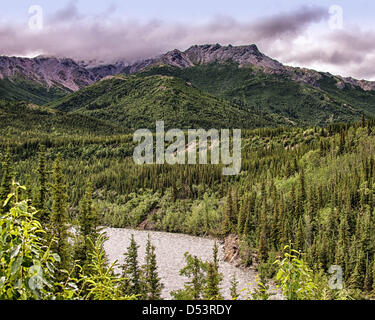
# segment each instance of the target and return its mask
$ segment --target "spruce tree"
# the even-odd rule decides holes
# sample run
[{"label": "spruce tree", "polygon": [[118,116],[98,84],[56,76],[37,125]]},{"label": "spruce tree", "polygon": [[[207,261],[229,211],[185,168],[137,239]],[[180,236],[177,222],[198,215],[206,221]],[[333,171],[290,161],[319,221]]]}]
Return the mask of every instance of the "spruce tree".
[{"label": "spruce tree", "polygon": [[204,291],[204,298],[211,300],[212,299],[218,300],[222,299],[222,295],[221,295],[219,286],[223,278],[222,274],[219,272],[218,255],[218,248],[216,240],[215,241],[212,253],[213,253],[213,258],[212,262],[207,265],[207,270],[206,285]]},{"label": "spruce tree", "polygon": [[233,227],[232,223],[234,214],[233,213],[233,209],[232,192],[230,188],[228,188],[228,192],[227,194],[225,210],[222,226],[222,234],[225,236],[232,232],[233,228]]},{"label": "spruce tree", "polygon": [[204,289],[204,298],[208,300],[221,300],[222,298],[219,287],[220,281],[220,275],[219,275],[217,270],[215,267],[214,262],[213,264],[212,262],[208,264],[207,272],[206,285]]},{"label": "spruce tree", "polygon": [[304,237],[304,230],[302,220],[302,218],[299,218],[297,229],[297,232],[295,238],[295,246],[296,250],[303,251],[304,251],[304,242],[305,244]]},{"label": "spruce tree", "polygon": [[143,266],[144,284],[144,298],[148,300],[161,300],[161,293],[164,286],[161,282],[161,280],[158,275],[157,269],[158,269],[156,260],[155,247],[151,243],[150,237],[149,235],[146,246],[145,265]]},{"label": "spruce tree", "polygon": [[122,277],[127,279],[122,286],[122,290],[125,295],[142,295],[142,286],[141,275],[142,277],[141,271],[138,265],[138,250],[139,246],[135,242],[134,236],[132,233],[130,240],[130,244],[127,250],[124,254],[124,262],[121,267],[123,272],[122,273]]},{"label": "spruce tree", "polygon": [[86,191],[80,202],[80,210],[78,218],[79,226],[79,230],[77,240],[75,247],[75,260],[79,260],[79,265],[82,267],[87,268],[90,263],[89,259],[88,251],[90,248],[90,243],[95,243],[98,236],[98,227],[99,221],[97,213],[93,204],[92,195],[92,188],[89,183]]},{"label": "spruce tree", "polygon": [[199,300],[201,296],[204,283],[202,280],[203,276],[203,271],[201,265],[202,265],[200,260],[199,260],[197,256],[193,256],[192,273],[192,278],[191,282],[192,286],[192,295],[194,300]]},{"label": "spruce tree", "polygon": [[241,236],[242,232],[243,232],[246,221],[246,217],[248,210],[248,200],[245,196],[241,204],[238,216],[237,227],[237,235],[240,236]]},{"label": "spruce tree", "polygon": [[48,177],[46,165],[46,152],[45,148],[42,144],[40,147],[39,158],[37,173],[39,182],[39,186],[36,197],[35,206],[38,211],[38,216],[42,224],[45,225],[49,222],[50,218],[46,207],[46,203],[48,191],[47,184]]},{"label": "spruce tree", "polygon": [[[69,235],[68,231],[69,225],[68,226],[67,203],[66,187],[64,183],[64,177],[61,164],[61,157],[59,153],[56,159],[53,166],[52,202],[51,225],[52,234],[55,240],[53,247],[54,251],[60,256],[59,268],[67,270],[70,268],[70,248],[68,240]],[[59,274],[59,279],[64,279],[66,274]]]},{"label": "spruce tree", "polygon": [[258,245],[258,257],[259,261],[264,262],[267,260],[268,256],[267,234],[267,208],[266,199],[263,200],[262,210],[260,218],[260,229]]},{"label": "spruce tree", "polygon": [[3,208],[3,204],[7,199],[8,195],[11,193],[12,183],[12,175],[11,156],[10,147],[8,146],[6,151],[5,158],[2,164],[2,177],[0,187],[0,213],[8,211],[10,207],[10,203],[9,203],[4,207]]}]

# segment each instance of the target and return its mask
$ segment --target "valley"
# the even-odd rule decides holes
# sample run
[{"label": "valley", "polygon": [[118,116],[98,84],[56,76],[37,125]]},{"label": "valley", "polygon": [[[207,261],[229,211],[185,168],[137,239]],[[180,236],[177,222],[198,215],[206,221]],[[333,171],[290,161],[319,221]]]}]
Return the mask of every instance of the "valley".
[{"label": "valley", "polygon": [[[214,243],[214,239],[196,237],[180,234],[140,230],[107,228],[103,230],[109,238],[104,247],[107,253],[110,264],[117,259],[121,265],[123,261],[124,249],[128,247],[130,243],[130,235],[133,234],[138,245],[140,254],[140,264],[144,263],[143,254],[146,245],[148,234],[156,248],[156,255],[159,268],[159,275],[165,286],[162,293],[163,299],[171,299],[170,292],[175,291],[182,288],[187,278],[179,275],[179,271],[184,267],[185,261],[184,254],[186,251],[204,261],[211,261]],[[235,275],[238,282],[238,291],[240,294],[240,299],[244,299],[253,288],[256,287],[256,272],[249,270],[243,270],[232,265],[224,260],[223,244],[219,245],[219,271],[224,275],[224,279],[221,285],[221,290],[226,300],[231,299],[230,291],[231,283],[230,285],[231,278]],[[276,294],[272,299],[280,299],[280,295]]]},{"label": "valley", "polygon": [[[285,66],[260,52],[255,45],[240,46],[200,45],[182,52],[177,50],[132,64],[91,65],[65,58],[42,57],[30,58],[0,57],[0,198],[4,205],[0,209],[0,236],[4,244],[2,272],[14,272],[16,276],[6,278],[7,283],[0,288],[0,297],[58,299],[111,300],[175,298],[181,299],[231,299],[230,276],[236,272],[241,289],[250,281],[252,292],[242,299],[269,300],[276,285],[280,294],[288,300],[365,299],[372,298],[375,291],[375,94],[372,83],[299,68]],[[221,164],[135,164],[133,156],[137,143],[132,135],[139,129],[155,130],[156,121],[164,121],[166,129],[233,129],[241,129],[241,170],[235,176],[223,176]],[[218,263],[210,261],[214,239],[221,242],[228,237],[237,239],[238,262],[247,272],[224,262],[221,246]],[[330,288],[330,266],[339,266],[343,273],[343,290]],[[24,233],[38,255],[35,264],[18,249]],[[141,247],[138,257],[142,268],[134,267],[137,263],[136,245],[128,240],[132,233]],[[97,232],[99,225],[106,228],[109,238],[106,242]],[[105,258],[107,253],[110,263],[117,259],[124,264],[113,269]],[[78,232],[73,236],[68,233],[71,226]],[[9,241],[9,232],[15,232],[14,241]],[[161,291],[160,282],[165,282],[166,288]],[[258,284],[254,283],[255,274],[259,276]],[[274,284],[271,289],[266,288],[269,282]],[[181,269],[186,278],[178,276]],[[20,288],[18,278],[24,279]],[[29,278],[23,278],[26,269]]]}]

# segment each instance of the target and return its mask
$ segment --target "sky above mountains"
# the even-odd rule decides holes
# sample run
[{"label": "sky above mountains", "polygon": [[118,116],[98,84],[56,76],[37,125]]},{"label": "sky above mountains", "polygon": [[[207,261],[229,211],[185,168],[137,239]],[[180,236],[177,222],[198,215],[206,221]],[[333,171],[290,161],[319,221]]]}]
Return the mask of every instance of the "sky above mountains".
[{"label": "sky above mountains", "polygon": [[88,60],[93,59],[102,60],[106,62],[120,59],[130,62],[157,55],[176,48],[182,51],[195,44],[214,43],[240,45],[255,43],[261,51],[285,64],[310,68],[362,79],[375,80],[375,30],[374,23],[375,1],[339,1],[273,0],[253,1],[249,0],[215,1],[190,0],[186,2],[166,0],[157,1],[151,0],[126,1],[114,0],[110,2],[89,0],[55,1],[40,0],[36,1],[18,0],[7,4],[0,12],[0,55],[34,56],[39,54],[56,55]]}]

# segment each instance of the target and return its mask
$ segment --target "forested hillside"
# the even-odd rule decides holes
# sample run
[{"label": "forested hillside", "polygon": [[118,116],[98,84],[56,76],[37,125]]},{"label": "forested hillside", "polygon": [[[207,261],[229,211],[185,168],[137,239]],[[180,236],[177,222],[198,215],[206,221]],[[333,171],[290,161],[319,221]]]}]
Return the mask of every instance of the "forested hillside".
[{"label": "forested hillside", "polygon": [[154,129],[156,121],[164,120],[166,127],[186,129],[191,128],[252,128],[270,125],[286,125],[287,121],[274,114],[251,108],[244,108],[237,104],[210,94],[194,87],[191,83],[175,77],[160,75],[155,75],[146,77],[137,75],[130,76],[118,76],[103,80],[48,105],[63,112],[74,112],[74,114],[83,114],[99,119],[105,119],[129,129],[149,128]]},{"label": "forested hillside", "polygon": [[157,74],[175,76],[184,79],[200,89],[227,100],[240,106],[244,109],[257,110],[274,114],[278,117],[287,121],[288,125],[317,125],[324,126],[332,122],[339,122],[360,119],[362,113],[374,115],[375,91],[365,91],[358,87],[347,85],[340,89],[337,85],[339,79],[315,72],[313,76],[322,78],[311,80],[311,84],[293,80],[289,74],[279,74],[267,73],[260,69],[250,65],[240,66],[236,63],[231,62],[223,63],[214,62],[209,64],[204,64],[182,69],[166,65],[153,67],[140,72],[144,75]]},{"label": "forested hillside", "polygon": [[12,57],[0,57],[0,99],[11,101],[23,101],[60,110],[93,117],[99,120],[107,120],[126,129],[152,128],[156,120],[164,120],[169,128],[234,128],[251,129],[260,127],[295,126],[325,126],[331,123],[354,121],[359,121],[363,113],[367,117],[375,117],[375,84],[369,81],[346,78],[312,70],[285,66],[261,53],[255,45],[243,46],[221,46],[217,44],[194,46],[183,52],[176,50],[126,66],[125,62],[89,67],[82,62],[78,63],[71,59],[39,57],[32,59],[25,59]]},{"label": "forested hillside", "polygon": [[[287,128],[242,130],[242,173],[233,177],[223,177],[219,165],[136,166],[131,157],[134,146],[131,135],[66,135],[61,137],[57,134],[42,135],[38,138],[26,135],[9,137],[1,134],[1,197],[5,200],[11,189],[11,179],[18,181],[28,188],[19,191],[18,197],[22,199],[29,198],[34,206],[44,214],[44,219],[53,219],[53,212],[61,212],[71,224],[79,224],[88,184],[92,192],[93,206],[98,215],[98,224],[119,227],[146,227],[150,229],[222,238],[232,234],[239,236],[243,265],[252,265],[259,271],[263,279],[274,277],[278,269],[274,262],[280,256],[285,245],[292,243],[294,248],[304,253],[304,260],[318,278],[323,279],[330,265],[340,265],[343,270],[345,285],[351,297],[370,296],[374,290],[375,266],[374,230],[375,226],[374,197],[375,153],[375,121],[362,119],[359,123],[330,125],[326,128]],[[57,208],[57,195],[66,193],[66,206]],[[46,149],[39,152],[40,145]],[[58,152],[61,157],[56,162]]]},{"label": "forested hillside", "polygon": [[64,135],[77,134],[91,134],[95,135],[106,134],[115,134],[120,132],[124,132],[124,129],[119,127],[108,121],[95,118],[82,114],[65,113],[46,107],[36,105],[31,103],[21,102],[12,102],[0,100],[0,130],[2,130],[2,134],[11,136],[16,135],[33,135],[40,138],[42,134],[52,133]]},{"label": "forested hillside", "polygon": [[[373,297],[375,293],[375,100],[374,83],[341,77],[306,69],[287,67],[261,53],[255,45],[238,47],[214,45],[192,46],[184,52],[174,50],[158,57],[127,66],[121,63],[88,69],[70,59],[40,58],[29,59],[2,57],[0,88],[0,287],[0,299],[159,299],[162,283],[158,277],[153,245],[148,241],[145,266],[137,266],[137,244],[133,241],[126,251],[122,275],[115,275],[114,266],[106,262],[99,226],[153,230],[187,234],[224,240],[231,238],[239,249],[239,264],[260,274],[257,290],[249,295],[254,299],[268,299],[267,281],[273,278],[286,299],[360,299]],[[132,158],[134,149],[133,132],[138,129],[148,128],[154,130],[156,121],[165,120],[165,128],[242,129],[242,169],[239,175],[228,177],[222,175],[222,165],[136,165]],[[192,278],[185,287],[170,294],[177,299],[222,299],[216,249],[211,263],[186,254],[186,266],[180,274]],[[343,269],[344,290],[334,291],[328,287],[329,271],[333,264]],[[237,297],[234,278],[232,298]]]}]

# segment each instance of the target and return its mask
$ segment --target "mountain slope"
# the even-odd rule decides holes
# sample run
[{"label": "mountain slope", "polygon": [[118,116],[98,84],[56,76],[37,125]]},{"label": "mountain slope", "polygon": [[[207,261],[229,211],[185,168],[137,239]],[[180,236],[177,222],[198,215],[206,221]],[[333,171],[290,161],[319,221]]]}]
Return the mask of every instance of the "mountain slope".
[{"label": "mountain slope", "polygon": [[25,79],[21,77],[11,79],[7,78],[0,80],[0,98],[13,101],[28,101],[37,104],[42,105],[47,103],[58,99],[66,95],[68,91],[60,88],[59,86],[48,87],[35,81]]},{"label": "mountain slope", "polygon": [[217,63],[235,63],[242,67],[252,66],[256,69],[268,74],[283,75],[296,82],[308,84],[319,87],[319,82],[324,76],[332,78],[336,80],[339,89],[346,85],[360,88],[366,91],[375,90],[375,82],[335,76],[328,73],[321,73],[311,69],[286,66],[275,60],[260,52],[256,45],[234,46],[223,46],[216,44],[214,45],[195,45],[183,52],[176,49],[154,58],[144,60],[124,68],[123,72],[130,74],[139,72],[151,67],[156,67],[166,65],[183,69],[206,64]]},{"label": "mountain slope", "polygon": [[[33,59],[0,57],[0,99],[29,101],[40,105],[50,103],[65,112],[71,111],[115,122],[128,128],[147,127],[156,120],[166,119],[169,126],[196,127],[235,127],[250,128],[267,125],[271,126],[280,124],[297,125],[325,125],[329,123],[357,120],[363,114],[375,117],[375,83],[342,77],[307,69],[286,66],[260,52],[255,45],[233,47],[216,45],[193,46],[185,51],[174,50],[162,55],[127,66],[125,62],[120,61],[112,64],[94,61],[85,62],[51,57],[38,57]],[[119,73],[126,73],[129,77],[118,77]],[[115,76],[104,83],[99,80]],[[77,90],[79,94],[70,94]]]},{"label": "mountain slope", "polygon": [[[0,130],[8,130],[8,132],[35,132],[69,134],[106,134],[121,133],[125,130],[108,122],[87,116],[83,114],[66,113],[45,107],[41,107],[33,104],[22,102],[12,102],[0,100]],[[4,131],[1,132],[5,135]]]},{"label": "mountain slope", "polygon": [[[370,115],[375,115],[375,109],[370,107],[375,103],[375,92],[365,92],[361,89],[350,89],[341,90],[337,88],[325,91],[321,88],[291,80],[287,74],[270,74],[251,66],[241,67],[235,62],[221,63],[216,62],[182,69],[176,67],[166,66],[152,67],[140,73],[146,76],[157,74],[175,76],[190,82],[196,87],[213,95],[227,100],[240,106],[244,109],[253,109],[276,114],[285,119],[289,120],[290,124],[307,125],[325,125],[333,121],[337,122],[354,120],[360,118],[362,113],[366,112]],[[356,104],[356,100],[354,93],[356,93],[358,98],[362,94],[368,98],[361,104]],[[348,90],[355,92],[345,96],[342,96]]]},{"label": "mountain slope", "polygon": [[39,56],[33,59],[25,58],[0,56],[0,98],[9,100],[26,101],[38,104],[43,104],[57,99],[73,91],[76,91],[93,83],[106,76],[119,73],[125,67],[120,63],[113,65],[102,65],[92,66],[78,63],[71,59]]},{"label": "mountain slope", "polygon": [[275,115],[250,109],[245,109],[224,99],[218,98],[196,88],[190,83],[175,77],[156,75],[151,76],[137,75],[130,76],[118,76],[103,80],[79,91],[71,94],[49,105],[61,111],[79,113],[100,119],[107,120],[130,129],[149,128],[155,128],[155,121],[164,120],[167,128],[191,128],[251,128],[263,126],[284,125],[288,122]]}]

